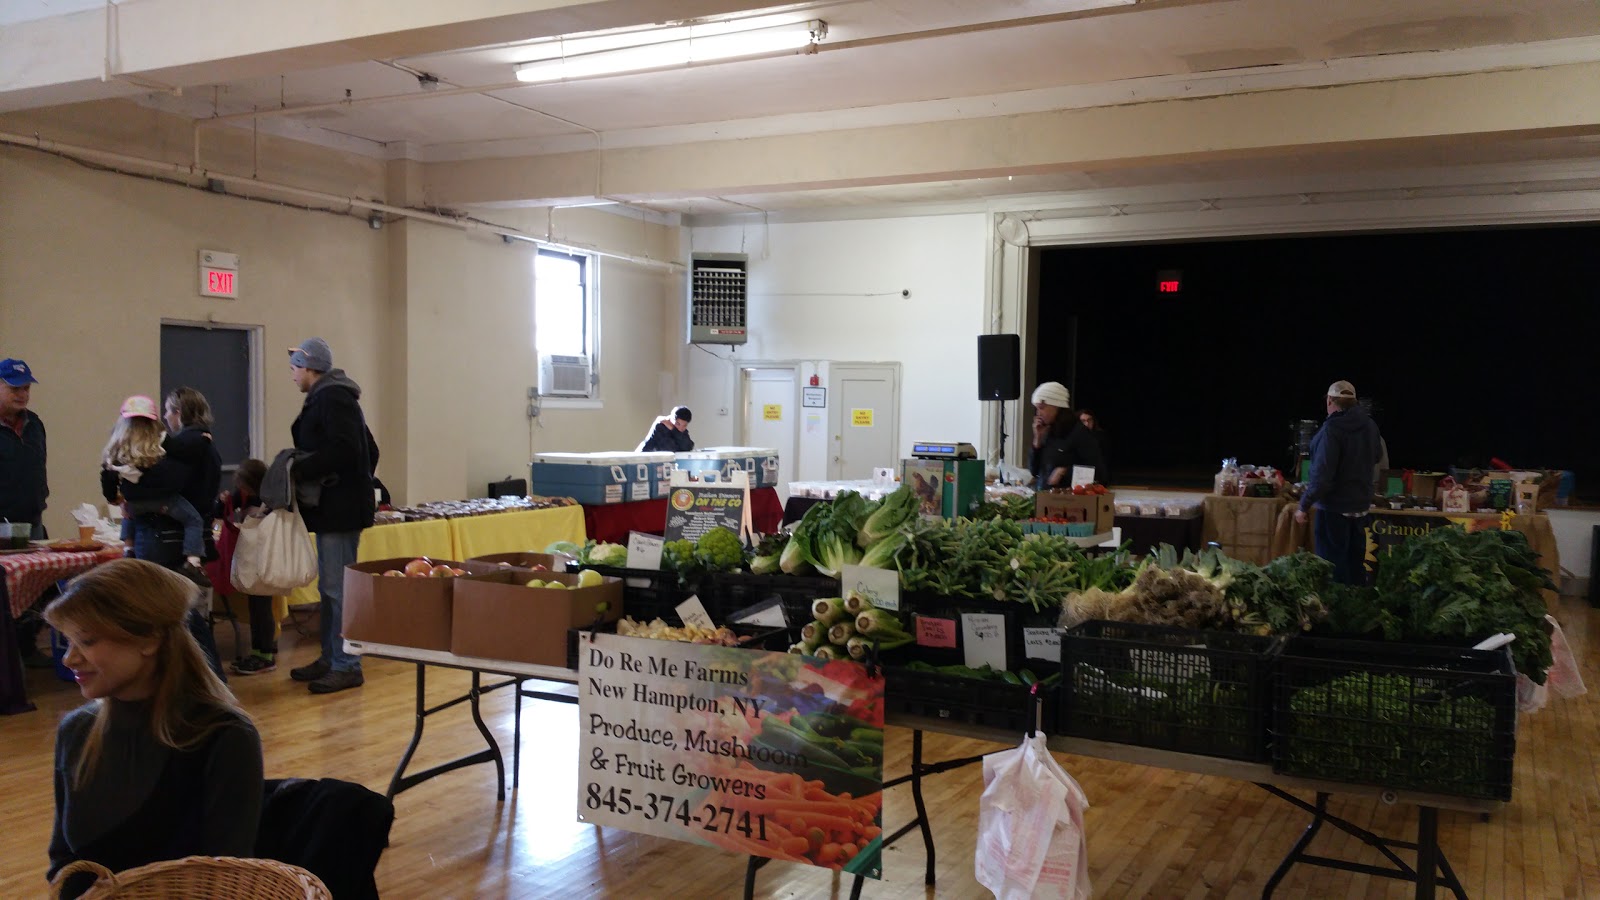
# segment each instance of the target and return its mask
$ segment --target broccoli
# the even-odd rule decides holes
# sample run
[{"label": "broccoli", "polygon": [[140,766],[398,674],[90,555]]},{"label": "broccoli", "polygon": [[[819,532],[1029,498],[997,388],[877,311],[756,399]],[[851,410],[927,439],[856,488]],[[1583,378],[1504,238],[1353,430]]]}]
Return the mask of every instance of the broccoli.
[{"label": "broccoli", "polygon": [[700,537],[695,546],[695,556],[704,567],[711,571],[730,571],[739,569],[744,564],[744,548],[738,536],[728,528],[716,527]]}]

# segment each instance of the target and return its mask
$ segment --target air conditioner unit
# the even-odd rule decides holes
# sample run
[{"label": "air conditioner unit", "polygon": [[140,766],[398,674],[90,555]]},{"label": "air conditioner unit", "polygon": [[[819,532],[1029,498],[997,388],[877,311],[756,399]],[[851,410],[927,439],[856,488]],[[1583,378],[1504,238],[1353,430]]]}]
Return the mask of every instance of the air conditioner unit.
[{"label": "air conditioner unit", "polygon": [[540,393],[545,396],[576,396],[585,397],[589,395],[592,383],[590,359],[586,356],[548,355],[540,358]]}]

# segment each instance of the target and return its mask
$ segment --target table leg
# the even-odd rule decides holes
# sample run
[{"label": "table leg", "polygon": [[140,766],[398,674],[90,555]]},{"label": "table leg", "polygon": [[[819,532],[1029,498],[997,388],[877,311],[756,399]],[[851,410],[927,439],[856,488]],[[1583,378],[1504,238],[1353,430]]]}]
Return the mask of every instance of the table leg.
[{"label": "table leg", "polygon": [[1439,856],[1437,841],[1437,810],[1432,807],[1423,806],[1418,809],[1419,814],[1417,835],[1417,882],[1414,896],[1419,900],[1434,900]]},{"label": "table leg", "polygon": [[922,747],[923,743],[923,732],[919,729],[913,731],[912,790],[914,803],[926,851],[925,885],[935,884],[935,846],[926,811],[921,782],[923,771]]},{"label": "table leg", "polygon": [[[480,698],[482,694],[495,689],[515,684],[515,680],[508,680],[484,687],[481,683],[481,672],[472,670],[472,687],[466,695],[457,697],[430,708],[426,706],[425,691],[425,677],[426,663],[417,663],[416,715],[413,736],[396,769],[386,796],[392,800],[397,794],[432,778],[462,767],[479,763],[492,762],[496,765],[498,784],[498,803],[505,800],[505,778],[503,755],[481,715]],[[485,749],[414,774],[404,774],[420,742],[426,717],[457,705],[463,702],[469,703],[473,721],[486,743]]]},{"label": "table leg", "polygon": [[501,801],[505,800],[505,776],[503,756],[491,732],[482,718],[480,706],[481,688],[480,690],[481,673],[475,670],[472,673],[472,686],[470,694],[470,708],[473,721],[486,742],[496,767],[497,775],[497,800]]},{"label": "table leg", "polygon": [[523,691],[522,686],[524,680],[519,678],[514,685],[515,698],[514,703],[514,717],[513,776],[513,791],[518,790],[520,783],[520,740]]},{"label": "table leg", "polygon": [[427,713],[425,707],[425,664],[416,663],[416,683],[414,729],[412,737],[392,777],[385,798],[392,800],[403,788],[401,784],[404,772],[420,743]]},{"label": "table leg", "polygon": [[768,857],[749,856],[745,879],[744,900],[753,900],[756,875],[759,870],[770,861]]},{"label": "table leg", "polygon": [[1312,821],[1295,844],[1284,858],[1265,884],[1262,893],[1263,900],[1271,897],[1277,886],[1286,875],[1291,867],[1299,860],[1303,852],[1320,829],[1325,817],[1328,794],[1324,792],[1318,792],[1316,796],[1316,806]]}]

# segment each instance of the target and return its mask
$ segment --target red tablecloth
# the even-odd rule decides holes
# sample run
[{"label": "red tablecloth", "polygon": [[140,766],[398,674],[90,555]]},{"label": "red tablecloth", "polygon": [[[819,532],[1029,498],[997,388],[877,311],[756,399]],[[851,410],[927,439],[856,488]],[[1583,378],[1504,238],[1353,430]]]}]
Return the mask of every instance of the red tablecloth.
[{"label": "red tablecloth", "polygon": [[59,580],[80,574],[109,559],[123,556],[122,546],[113,546],[97,552],[59,552],[42,550],[37,552],[0,555],[0,568],[3,568],[12,616],[19,616],[35,602],[49,586]]},{"label": "red tablecloth", "polygon": [[[667,499],[659,499],[608,505],[583,507],[587,537],[599,542],[626,543],[630,530],[659,535],[663,533],[667,516]],[[782,520],[783,508],[775,488],[755,488],[751,492],[751,513],[754,530],[763,534],[776,532]]]}]

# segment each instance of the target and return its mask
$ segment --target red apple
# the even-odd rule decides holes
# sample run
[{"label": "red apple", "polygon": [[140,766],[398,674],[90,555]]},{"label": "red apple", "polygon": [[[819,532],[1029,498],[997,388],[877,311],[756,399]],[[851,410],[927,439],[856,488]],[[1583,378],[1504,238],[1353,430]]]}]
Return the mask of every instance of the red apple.
[{"label": "red apple", "polygon": [[439,577],[443,578],[454,577],[456,570],[447,565],[440,565],[432,566],[430,574],[434,577]]},{"label": "red apple", "polygon": [[549,571],[548,567],[542,564],[536,564],[531,567],[531,571]]},{"label": "red apple", "polygon": [[425,559],[420,558],[412,560],[406,564],[403,571],[406,576],[426,576],[430,574],[433,568],[432,563]]},{"label": "red apple", "polygon": [[394,569],[383,572],[383,575],[387,577],[405,577],[406,573],[400,569]]}]

